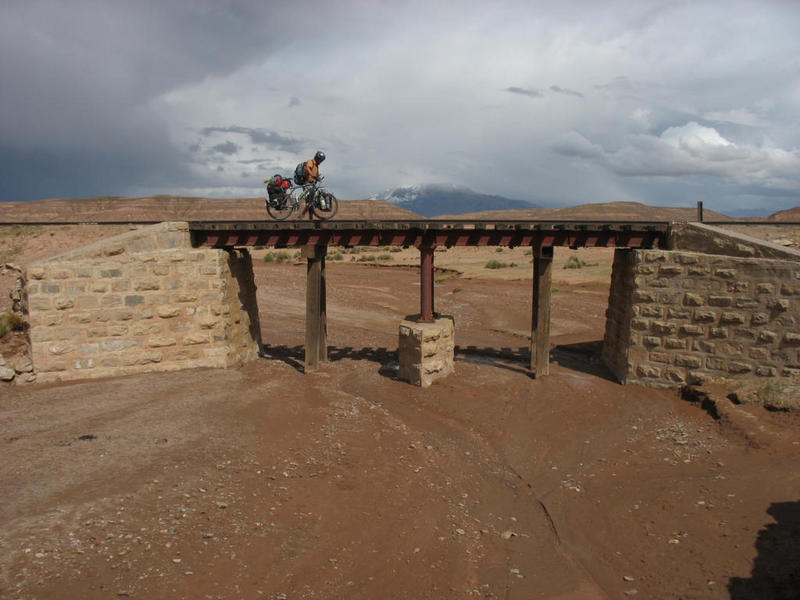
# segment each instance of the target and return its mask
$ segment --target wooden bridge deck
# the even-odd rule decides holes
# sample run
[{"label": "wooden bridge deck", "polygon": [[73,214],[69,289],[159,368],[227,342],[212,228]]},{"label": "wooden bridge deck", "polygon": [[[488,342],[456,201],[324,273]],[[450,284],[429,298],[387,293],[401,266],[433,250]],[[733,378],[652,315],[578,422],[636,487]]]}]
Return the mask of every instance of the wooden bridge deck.
[{"label": "wooden bridge deck", "polygon": [[311,246],[434,246],[528,246],[537,247],[566,246],[571,247],[604,246],[644,248],[660,247],[665,240],[669,222],[616,221],[515,221],[493,220],[440,220],[340,221],[335,220],[327,222],[293,221],[283,222],[268,221],[262,222],[189,222],[193,245],[217,247],[254,246],[292,247]]}]

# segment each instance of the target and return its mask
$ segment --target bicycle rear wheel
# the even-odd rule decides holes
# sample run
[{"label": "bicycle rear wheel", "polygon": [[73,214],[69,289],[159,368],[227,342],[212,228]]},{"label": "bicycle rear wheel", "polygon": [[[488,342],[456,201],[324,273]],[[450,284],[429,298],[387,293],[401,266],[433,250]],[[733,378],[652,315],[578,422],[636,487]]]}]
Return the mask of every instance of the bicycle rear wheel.
[{"label": "bicycle rear wheel", "polygon": [[[325,191],[323,192],[319,192],[317,199],[312,208],[314,215],[321,220],[328,220],[334,217],[338,210],[338,199],[330,192]],[[326,208],[320,208],[323,203]]]},{"label": "bicycle rear wheel", "polygon": [[269,215],[274,219],[280,221],[286,220],[292,213],[294,209],[294,205],[288,197],[277,200],[266,199],[266,209]]}]

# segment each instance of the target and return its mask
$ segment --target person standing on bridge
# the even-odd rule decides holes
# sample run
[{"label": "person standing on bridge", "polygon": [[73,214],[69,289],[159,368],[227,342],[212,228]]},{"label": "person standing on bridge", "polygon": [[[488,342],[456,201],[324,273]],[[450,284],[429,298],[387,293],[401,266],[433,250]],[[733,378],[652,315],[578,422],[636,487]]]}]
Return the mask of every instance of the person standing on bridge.
[{"label": "person standing on bridge", "polygon": [[[295,178],[295,182],[302,185],[319,181],[323,178],[319,174],[319,166],[326,158],[325,154],[321,151],[317,151],[314,157],[303,164],[302,171],[302,178],[298,181],[298,173],[299,169],[296,169]],[[305,216],[309,208],[307,204],[302,210],[301,215]]]},{"label": "person standing on bridge", "polygon": [[321,151],[317,151],[313,158],[305,162],[303,170],[304,178],[303,183],[311,183],[320,180],[319,170],[319,166],[326,158],[325,154]]}]

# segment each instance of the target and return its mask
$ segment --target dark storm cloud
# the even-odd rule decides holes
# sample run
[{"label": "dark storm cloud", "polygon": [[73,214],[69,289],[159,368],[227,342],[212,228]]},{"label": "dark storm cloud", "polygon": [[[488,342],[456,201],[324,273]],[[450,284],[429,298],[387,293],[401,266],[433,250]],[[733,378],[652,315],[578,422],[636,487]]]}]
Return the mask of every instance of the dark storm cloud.
[{"label": "dark storm cloud", "polygon": [[132,182],[156,191],[172,186],[176,180],[188,180],[191,176],[188,170],[166,146],[152,148],[152,152],[142,152],[140,148],[118,148],[112,152],[90,149],[74,148],[67,153],[38,148],[25,150],[19,148],[2,145],[0,149],[0,201],[19,201],[58,197],[83,197],[127,194],[120,185]]},{"label": "dark storm cloud", "polygon": [[240,164],[255,164],[260,163],[271,162],[271,159],[267,158],[256,158],[252,159],[248,159],[238,160],[237,162]]},{"label": "dark storm cloud", "polygon": [[532,89],[513,86],[509,86],[505,91],[512,93],[526,96],[531,97],[542,97],[543,95],[541,91],[537,89],[533,88]]},{"label": "dark storm cloud", "polygon": [[583,94],[579,92],[558,86],[554,85],[549,87],[552,92],[561,94],[575,96],[575,97],[584,98]]},{"label": "dark storm cloud", "polygon": [[[166,127],[149,104],[170,90],[229,72],[266,55],[286,41],[282,28],[263,27],[265,13],[279,19],[288,5],[210,1],[184,2],[75,0],[71,1],[4,1],[0,18],[0,132],[2,163],[0,167],[0,201],[87,195],[159,185],[183,186],[192,181],[180,151],[166,135]],[[267,136],[264,142],[290,145],[293,141]]]},{"label": "dark storm cloud", "polygon": [[297,152],[301,150],[303,146],[303,142],[294,138],[284,136],[276,132],[258,128],[254,128],[239,126],[231,126],[229,127],[207,127],[201,130],[201,134],[207,137],[215,132],[244,134],[249,137],[252,143],[266,146],[270,148],[284,150],[292,152]]},{"label": "dark storm cloud", "polygon": [[240,149],[237,145],[230,141],[226,141],[225,143],[219,144],[212,147],[212,150],[223,154],[230,155],[234,154]]}]

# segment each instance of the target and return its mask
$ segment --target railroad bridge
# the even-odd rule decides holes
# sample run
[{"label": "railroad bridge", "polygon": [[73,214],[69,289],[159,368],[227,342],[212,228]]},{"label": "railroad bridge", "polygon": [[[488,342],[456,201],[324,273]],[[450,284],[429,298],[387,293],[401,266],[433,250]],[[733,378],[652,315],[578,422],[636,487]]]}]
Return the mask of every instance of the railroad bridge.
[{"label": "railroad bridge", "polygon": [[223,223],[195,222],[189,224],[193,247],[252,247],[301,248],[308,262],[307,279],[305,356],[306,368],[312,368],[326,358],[326,351],[325,258],[328,246],[397,246],[418,248],[420,253],[420,313],[417,321],[430,324],[435,320],[434,285],[434,252],[437,247],[482,246],[531,247],[533,251],[533,280],[530,371],[535,375],[548,374],[550,326],[551,269],[554,246],[583,247],[588,246],[642,248],[657,248],[665,241],[669,223],[615,222],[512,221],[506,220],[405,220],[401,221],[351,221],[270,223],[236,222]]},{"label": "railroad bridge", "polygon": [[438,247],[469,246],[530,246],[533,254],[530,370],[535,377],[547,374],[549,357],[551,272],[554,247],[615,247],[615,253],[603,350],[603,359],[620,381],[660,386],[681,385],[716,377],[739,376],[775,377],[800,374],[800,253],[705,224],[653,222],[458,220],[342,221],[325,222],[163,222],[28,266],[25,281],[33,366],[40,381],[95,377],[206,366],[223,368],[256,358],[261,341],[250,247],[300,248],[307,261],[305,359],[308,370],[327,360],[326,277],[325,257],[329,246],[414,246],[420,252],[420,315],[400,327],[401,373],[404,329],[417,343],[418,360],[431,347],[429,326],[437,324],[434,293],[434,250]]}]

